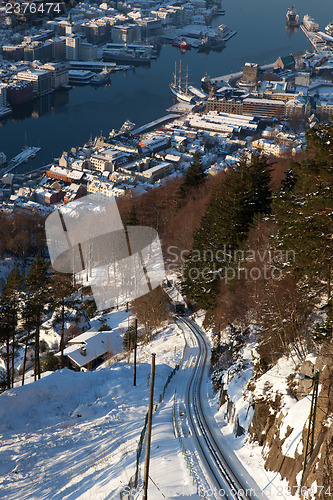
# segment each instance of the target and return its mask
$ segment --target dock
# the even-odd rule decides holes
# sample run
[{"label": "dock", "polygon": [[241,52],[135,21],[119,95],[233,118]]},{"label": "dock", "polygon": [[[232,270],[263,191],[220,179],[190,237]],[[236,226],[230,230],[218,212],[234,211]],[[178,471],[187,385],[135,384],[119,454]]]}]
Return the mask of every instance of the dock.
[{"label": "dock", "polygon": [[140,135],[147,132],[152,130],[157,127],[175,119],[179,118],[179,114],[169,114],[171,115],[166,115],[161,118],[158,119],[140,127],[132,131],[131,132],[132,135]]},{"label": "dock", "polygon": [[[243,71],[239,71],[241,72],[232,73],[218,77],[211,78],[210,81],[213,82],[217,83],[221,82],[228,83],[232,80],[235,80],[241,78],[243,74]],[[265,65],[261,65],[260,67],[263,71],[270,70],[274,68],[274,63],[273,63]]]},{"label": "dock", "polygon": [[10,172],[23,163],[28,161],[31,158],[35,157],[37,153],[42,149],[38,147],[25,147],[22,152],[17,155],[12,159],[7,167],[1,171],[1,175],[4,175]]},{"label": "dock", "polygon": [[311,32],[307,31],[305,27],[301,23],[300,28],[313,47],[316,52],[318,50],[315,41],[316,37],[314,32]]}]

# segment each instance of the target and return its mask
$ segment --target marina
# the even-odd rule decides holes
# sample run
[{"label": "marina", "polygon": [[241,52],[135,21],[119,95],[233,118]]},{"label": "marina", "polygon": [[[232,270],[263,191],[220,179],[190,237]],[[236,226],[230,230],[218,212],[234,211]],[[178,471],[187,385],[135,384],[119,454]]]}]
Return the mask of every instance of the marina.
[{"label": "marina", "polygon": [[[124,121],[128,118],[139,126],[166,114],[165,110],[170,108],[174,103],[169,88],[170,76],[173,72],[175,60],[179,61],[180,51],[168,44],[161,46],[157,59],[152,59],[150,66],[146,65],[137,66],[134,71],[122,71],[112,72],[112,86],[77,85],[70,91],[59,92],[28,103],[0,122],[4,124],[0,129],[1,148],[10,159],[26,144],[38,144],[43,148],[35,159],[31,158],[27,164],[23,164],[16,169],[20,172],[36,168],[42,163],[46,164],[74,145],[86,142],[91,135],[96,136],[102,131],[107,134],[113,128],[119,129]],[[285,29],[285,15],[292,2],[276,3],[269,3],[265,0],[258,0],[258,8],[254,10],[247,0],[241,0],[236,3],[229,0],[224,0],[223,7],[226,11],[225,17],[214,16],[212,26],[216,30],[223,23],[238,32],[221,52],[198,53],[195,49],[181,53],[182,64],[185,69],[187,64],[190,70],[189,79],[193,86],[200,89],[202,76],[206,73],[214,79],[220,75],[229,75],[228,80],[240,71],[244,61],[256,61],[261,67],[293,52],[311,50],[308,40],[300,29],[289,34]],[[310,0],[303,0],[302,7],[298,6],[300,17],[309,12],[323,29],[333,20],[329,14],[331,6],[331,0],[321,0],[315,7]],[[192,46],[192,41],[200,43],[200,39],[185,38]],[[265,39],[274,39],[274,44],[262,44]],[[101,61],[102,67],[109,62]],[[15,145],[11,139],[15,135]]]}]

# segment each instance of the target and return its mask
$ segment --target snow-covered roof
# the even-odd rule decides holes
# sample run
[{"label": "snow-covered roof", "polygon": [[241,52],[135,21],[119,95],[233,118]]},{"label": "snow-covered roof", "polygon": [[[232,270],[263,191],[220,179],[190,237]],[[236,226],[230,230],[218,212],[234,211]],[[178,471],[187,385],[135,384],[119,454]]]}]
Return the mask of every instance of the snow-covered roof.
[{"label": "snow-covered roof", "polygon": [[[111,347],[114,342],[111,341],[116,339],[111,338],[113,335],[118,336],[112,332],[99,332],[94,330],[92,331],[88,331],[76,337],[69,341],[69,346],[65,348],[64,355],[69,357],[78,367],[83,367],[92,361],[105,354],[109,351],[115,351]],[[81,353],[81,347],[85,348],[86,355]],[[60,357],[60,352],[55,355]]]}]

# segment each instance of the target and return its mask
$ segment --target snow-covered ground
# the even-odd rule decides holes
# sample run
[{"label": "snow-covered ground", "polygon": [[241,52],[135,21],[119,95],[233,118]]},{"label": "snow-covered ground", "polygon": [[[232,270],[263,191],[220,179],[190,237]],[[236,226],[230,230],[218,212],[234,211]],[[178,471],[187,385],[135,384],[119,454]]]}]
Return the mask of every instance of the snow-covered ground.
[{"label": "snow-covered ground", "polygon": [[[219,403],[219,394],[216,394],[215,398],[211,399],[211,407],[215,414],[215,419],[224,437],[224,446],[234,451],[241,462],[265,494],[271,500],[296,499],[300,498],[293,487],[292,495],[287,481],[282,479],[279,473],[268,471],[264,469],[263,447],[250,441],[248,434],[236,437],[234,431],[235,418],[227,420],[227,402],[218,409]],[[301,451],[302,447],[301,437],[304,425],[309,414],[310,400],[305,398],[297,402],[289,393],[286,380],[288,375],[294,371],[295,365],[291,359],[281,358],[274,367],[256,380],[253,397],[274,397],[278,393],[281,397],[281,410],[284,416],[280,430],[281,439],[285,437],[288,425],[293,431],[283,444],[282,453],[293,458],[295,450]],[[251,406],[251,394],[245,388],[253,373],[253,365],[252,365],[255,343],[248,343],[242,353],[242,360],[248,362],[248,367],[233,376],[227,388],[228,395],[234,406],[234,415],[238,417],[240,424],[247,430],[253,416],[253,410]],[[228,377],[226,372],[222,381],[226,382]],[[211,390],[209,382],[207,380],[207,391]]]},{"label": "snow-covered ground", "polygon": [[[142,345],[138,347],[137,387],[133,387],[133,370],[132,355],[129,365],[126,356],[114,363],[107,361],[94,372],[74,372],[66,369],[44,374],[43,378],[35,383],[27,375],[27,385],[7,391],[0,396],[0,435],[2,452],[0,466],[0,497],[10,500],[41,499],[120,499],[120,493],[128,491],[128,484],[135,474],[137,449],[148,406],[151,353],[156,352],[155,401],[158,405],[153,418],[149,491],[149,498],[155,500],[166,498],[198,499],[198,485],[203,489],[208,486],[185,422],[181,418],[182,398],[198,350],[188,335],[185,349],[184,335],[176,325],[172,324],[159,333],[148,346]],[[235,437],[233,423],[227,423],[224,406],[218,412],[219,394],[213,393],[209,376],[206,380],[207,407],[211,409],[224,438],[223,446],[237,457],[269,499],[277,500],[290,498],[287,482],[277,474],[265,471],[261,448],[243,437]],[[281,434],[288,426],[294,428],[285,444],[285,453],[291,457],[299,443],[301,428],[304,424],[298,417],[309,413],[302,399],[298,404],[286,392],[286,377],[292,369],[291,363],[283,359],[279,364],[256,381],[256,395],[260,396],[267,388],[268,381],[284,396],[285,414]],[[243,358],[248,360],[249,364],[230,381],[228,393],[235,406],[240,424],[246,428],[251,421],[252,411],[244,394],[245,387],[252,374],[252,357],[254,345],[248,344],[243,353]],[[119,340],[129,324],[131,314],[122,309],[105,315],[96,316],[91,322],[91,327],[96,330],[104,323],[108,324],[110,335],[114,335],[118,354],[121,346]],[[166,390],[164,398],[160,398],[170,373],[183,361],[181,369],[176,372]],[[174,423],[176,413],[182,436],[182,441],[175,436]],[[139,472],[142,485],[143,464],[145,449],[143,445]],[[200,326],[205,314],[197,313],[194,317]],[[140,499],[142,493],[139,487],[133,497]],[[175,406],[175,390],[178,402]]]},{"label": "snow-covered ground", "polygon": [[[75,372],[65,369],[51,374],[34,383],[8,391],[0,396],[0,437],[2,445],[2,459],[0,465],[1,498],[9,499],[94,499],[117,498],[135,472],[136,452],[139,437],[144,424],[148,403],[151,353],[156,352],[155,402],[158,402],[168,377],[176,365],[181,362],[185,343],[183,335],[176,326],[172,325],[156,336],[151,345],[138,347],[137,387],[133,387],[133,364],[125,361],[102,367],[94,372]],[[150,498],[164,498],[157,488],[177,495],[183,488],[191,494],[193,490],[192,481],[181,455],[179,444],[173,434],[172,415],[173,393],[171,383],[164,399],[154,415],[154,422],[150,474],[156,485],[156,492],[151,492]],[[145,457],[143,449],[141,460]]]}]

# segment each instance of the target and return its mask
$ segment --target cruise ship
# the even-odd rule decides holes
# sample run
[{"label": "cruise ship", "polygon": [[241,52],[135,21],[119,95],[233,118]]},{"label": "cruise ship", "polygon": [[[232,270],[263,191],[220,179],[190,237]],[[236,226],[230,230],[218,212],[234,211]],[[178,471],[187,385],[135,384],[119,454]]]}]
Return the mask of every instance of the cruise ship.
[{"label": "cruise ship", "polygon": [[289,27],[298,27],[299,25],[299,17],[294,6],[291,6],[288,10],[286,16],[286,25]]}]

